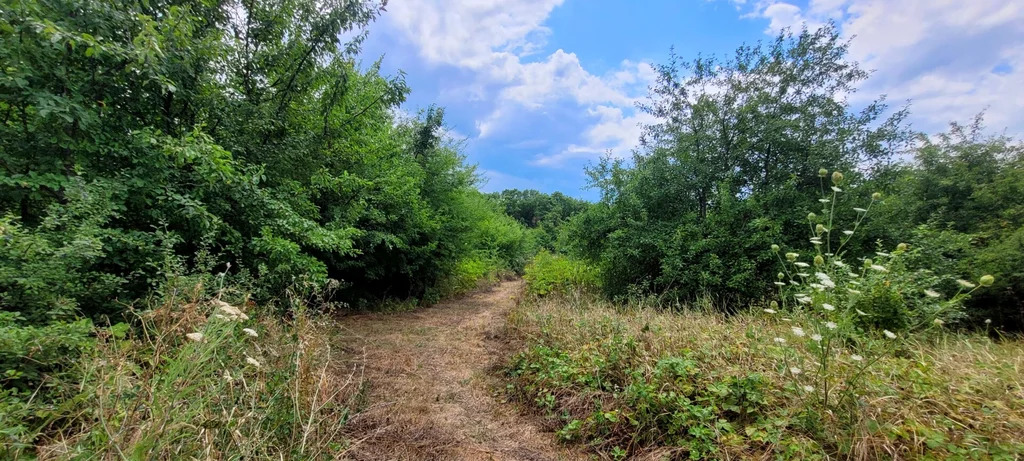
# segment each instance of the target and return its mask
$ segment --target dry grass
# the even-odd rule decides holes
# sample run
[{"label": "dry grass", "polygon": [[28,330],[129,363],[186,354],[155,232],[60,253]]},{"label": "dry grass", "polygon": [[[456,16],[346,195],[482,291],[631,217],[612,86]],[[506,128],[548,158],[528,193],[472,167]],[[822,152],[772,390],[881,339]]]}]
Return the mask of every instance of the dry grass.
[{"label": "dry grass", "polygon": [[[555,387],[557,380],[535,378],[514,380],[526,401],[544,408],[538,399],[545,396],[529,386],[544,386],[546,392],[554,397],[554,409],[544,409],[552,428],[560,428],[570,420],[591,417],[596,410],[631,412],[623,403],[621,390],[640,376],[650,378],[659,359],[683,355],[696,361],[702,383],[721,382],[729,378],[759,374],[767,380],[768,402],[758,417],[781,426],[781,439],[755,440],[743,434],[718,434],[718,457],[762,457],[827,455],[851,459],[877,459],[963,456],[1015,458],[1024,455],[1024,343],[1018,340],[993,341],[984,336],[940,333],[892,342],[856,387],[857,401],[850,413],[838,408],[816,407],[789,385],[774,338],[786,335],[792,323],[767,315],[742,315],[727,317],[714,313],[686,311],[676,313],[640,306],[622,307],[577,294],[524,302],[511,313],[510,323],[516,334],[529,347],[542,346],[565,354],[565,360],[578,370],[595,370],[619,376],[607,376],[605,381],[615,383],[611,391],[569,383]],[[666,440],[651,442],[623,427],[624,433],[613,432],[588,442],[601,456],[609,456],[611,446],[626,447],[629,455],[641,458],[679,457],[687,454]],[[627,351],[614,366],[597,362],[610,350]],[[796,424],[797,416],[806,411],[814,412],[815,424]],[[527,360],[546,360],[527,353]],[[635,346],[613,347],[615,343]]]},{"label": "dry grass", "polygon": [[[140,329],[119,338],[102,329],[96,353],[81,363],[83,379],[76,394],[63,404],[79,410],[50,429],[35,454],[42,459],[86,458],[91,459],[147,458],[152,459],[302,458],[317,459],[345,457],[354,438],[347,421],[360,405],[364,381],[362,363],[357,360],[344,361],[334,345],[340,333],[334,320],[299,310],[287,321],[274,314],[259,315],[243,298],[234,307],[244,312],[236,318],[225,314],[224,303],[202,298],[200,286],[193,293],[138,314]],[[202,332],[202,341],[189,341],[184,335]],[[242,329],[258,332],[256,338]]]}]

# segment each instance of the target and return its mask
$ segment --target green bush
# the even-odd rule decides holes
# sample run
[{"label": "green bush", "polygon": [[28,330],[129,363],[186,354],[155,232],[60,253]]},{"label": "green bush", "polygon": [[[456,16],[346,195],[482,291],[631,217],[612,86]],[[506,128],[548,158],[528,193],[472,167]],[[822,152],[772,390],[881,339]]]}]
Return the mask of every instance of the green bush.
[{"label": "green bush", "polygon": [[527,293],[538,296],[546,296],[554,294],[564,294],[574,291],[590,291],[596,289],[599,285],[599,272],[594,268],[583,261],[566,256],[553,254],[542,249],[526,267],[524,277],[527,283]]}]

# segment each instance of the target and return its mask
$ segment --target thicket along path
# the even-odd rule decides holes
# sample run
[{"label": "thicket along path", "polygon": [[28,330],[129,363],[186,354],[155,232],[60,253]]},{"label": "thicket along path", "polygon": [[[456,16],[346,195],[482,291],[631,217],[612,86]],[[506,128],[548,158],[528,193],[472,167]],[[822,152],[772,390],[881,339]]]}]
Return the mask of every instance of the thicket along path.
[{"label": "thicket along path", "polygon": [[355,436],[349,455],[357,459],[532,460],[572,460],[585,458],[556,442],[554,434],[543,430],[534,418],[521,414],[512,403],[503,403],[500,390],[504,386],[495,372],[505,359],[508,349],[505,332],[507,315],[521,292],[521,281],[508,281],[432,307],[402,314],[367,314],[342,318],[347,355],[364,357],[368,408],[354,417],[350,424]]}]

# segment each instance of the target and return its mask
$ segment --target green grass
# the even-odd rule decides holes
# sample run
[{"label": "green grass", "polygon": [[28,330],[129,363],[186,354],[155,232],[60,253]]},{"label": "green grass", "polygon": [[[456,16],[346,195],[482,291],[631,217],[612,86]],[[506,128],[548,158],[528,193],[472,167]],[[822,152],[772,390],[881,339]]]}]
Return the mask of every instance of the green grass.
[{"label": "green grass", "polygon": [[614,305],[584,295],[527,299],[511,316],[511,328],[522,341],[522,351],[512,359],[507,369],[511,395],[541,412],[562,440],[583,445],[612,460],[640,454],[673,458],[827,458],[935,458],[1013,459],[1024,455],[1024,343],[1018,340],[993,341],[981,334],[954,334],[938,329],[909,337],[836,339],[827,348],[805,336],[795,336],[792,326],[811,322],[799,316],[748,314],[726,317],[710,310],[673,312],[636,305]]}]

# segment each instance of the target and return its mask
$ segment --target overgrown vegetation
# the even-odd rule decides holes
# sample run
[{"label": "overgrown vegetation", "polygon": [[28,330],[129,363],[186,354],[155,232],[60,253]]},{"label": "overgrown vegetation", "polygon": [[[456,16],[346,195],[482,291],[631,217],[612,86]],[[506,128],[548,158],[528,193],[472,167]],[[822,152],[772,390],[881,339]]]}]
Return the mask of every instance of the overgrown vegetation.
[{"label": "overgrown vegetation", "polygon": [[[425,304],[477,287],[477,281],[523,270],[530,248],[524,227],[506,215],[494,199],[476,191],[478,179],[444,129],[443,109],[431,107],[408,119],[396,115],[409,90],[402,75],[382,76],[379,63],[361,64],[358,52],[368,24],[383,11],[383,3],[314,0],[142,2],[63,0],[11,0],[0,8],[0,269],[0,371],[3,444],[8,453],[27,455],[34,442],[70,456],[97,454],[147,457],[150,451],[172,457],[316,457],[339,453],[337,432],[347,408],[332,400],[344,389],[320,389],[307,375],[326,358],[299,356],[326,350],[327,336],[304,352],[293,338],[304,337],[308,316],[295,308],[373,308],[383,303]],[[195,321],[195,300],[182,300],[182,277],[204,288],[196,299],[220,299],[225,288],[245,293],[263,310],[272,345],[243,348],[236,328],[214,319],[204,327]],[[178,310],[188,317],[167,324],[150,320],[155,314]],[[258,370],[246,369],[243,354],[269,353]],[[182,324],[205,332],[204,342],[186,343]],[[309,412],[329,412],[321,427],[309,427]],[[294,304],[291,299],[318,299],[314,304]],[[302,325],[270,327],[286,321]]]},{"label": "overgrown vegetation", "polygon": [[588,169],[599,203],[527,189],[483,195],[475,172],[445,128],[444,109],[430,106],[413,116],[398,115],[409,90],[402,73],[390,77],[358,55],[369,24],[385,10],[383,2],[319,0],[205,1],[5,0],[0,9],[0,421],[0,456],[55,458],[340,458],[359,440],[345,425],[368,404],[358,360],[332,348],[340,334],[329,315],[352,311],[412,309],[522,273],[528,297],[510,319],[523,347],[507,367],[510,395],[541,410],[563,441],[580,442],[605,457],[948,458],[1013,459],[1024,456],[1021,342],[1005,332],[1024,328],[1024,147],[1010,137],[986,135],[981,118],[931,137],[909,130],[906,109],[889,108],[882,98],[856,109],[846,99],[870,74],[846,57],[848,46],[834,25],[782,34],[769,43],[740,47],[732,57],[669,58],[641,108],[655,119],[631,160],[606,159]]},{"label": "overgrown vegetation", "polygon": [[657,303],[616,304],[593,297],[543,297],[523,304],[512,314],[511,325],[525,344],[523,352],[513,358],[508,367],[510,396],[536,409],[565,442],[582,444],[606,458],[679,459],[766,457],[787,459],[860,458],[868,459],[913,458],[937,459],[948,458],[1011,459],[1024,455],[1019,433],[1024,427],[1022,348],[1020,341],[994,341],[981,334],[955,334],[938,328],[926,334],[888,338],[882,333],[855,333],[845,326],[829,337],[817,339],[815,312],[748,313],[728,317],[711,308],[700,310],[680,306],[679,311],[667,311]]}]

